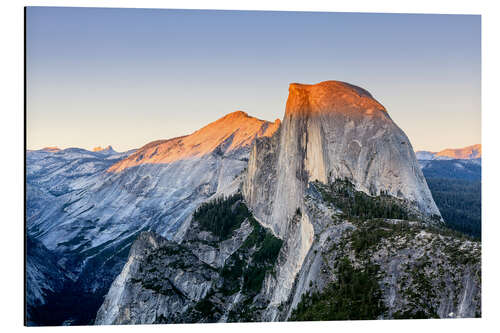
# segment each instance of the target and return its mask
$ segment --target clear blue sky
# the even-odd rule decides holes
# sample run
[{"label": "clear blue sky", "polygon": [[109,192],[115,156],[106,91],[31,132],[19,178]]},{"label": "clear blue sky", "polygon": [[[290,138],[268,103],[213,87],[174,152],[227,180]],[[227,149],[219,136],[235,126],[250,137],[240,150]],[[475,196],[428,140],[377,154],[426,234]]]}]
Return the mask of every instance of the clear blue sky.
[{"label": "clear blue sky", "polygon": [[168,10],[29,7],[27,13],[27,144],[29,150],[47,146],[92,148],[109,144],[119,151],[140,147],[150,141],[187,134],[232,111],[243,110],[256,117],[271,120],[283,117],[288,90],[290,82],[315,83],[326,80],[341,80],[363,87],[385,106],[393,119],[407,133],[415,149],[437,150],[480,143],[481,135],[480,105],[481,63],[481,16],[286,12]]}]

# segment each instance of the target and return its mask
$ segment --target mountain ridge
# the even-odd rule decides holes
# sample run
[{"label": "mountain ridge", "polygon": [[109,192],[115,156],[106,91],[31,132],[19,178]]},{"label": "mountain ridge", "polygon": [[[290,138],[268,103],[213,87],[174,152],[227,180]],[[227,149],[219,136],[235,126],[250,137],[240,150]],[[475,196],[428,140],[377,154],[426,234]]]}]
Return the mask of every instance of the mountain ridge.
[{"label": "mountain ridge", "polygon": [[476,144],[460,148],[447,148],[442,150],[438,152],[434,152],[421,150],[422,151],[416,151],[417,158],[420,160],[449,159],[480,159],[482,156],[482,144]]},{"label": "mountain ridge", "polygon": [[384,107],[377,101],[373,97],[368,91],[364,89],[345,82],[331,80],[313,84],[291,83],[289,86],[289,96],[285,113],[285,118],[291,114],[301,114],[314,113],[318,114],[325,113],[353,113],[358,112],[370,114],[376,114],[380,111],[386,111]]},{"label": "mountain ridge", "polygon": [[194,132],[188,135],[170,139],[156,141],[147,144],[125,159],[118,162],[107,170],[110,172],[120,172],[128,168],[134,167],[143,164],[152,164],[171,163],[182,159],[197,158],[213,152],[219,147],[219,153],[225,154],[240,148],[250,146],[255,138],[265,136],[271,136],[281,124],[279,118],[273,123],[250,116],[245,112],[241,111],[236,111],[226,115]]},{"label": "mountain ridge", "polygon": [[[109,172],[108,169],[133,155],[127,162],[136,160],[144,152],[172,142],[185,143],[186,137],[150,142],[141,149],[120,153],[113,152],[105,153],[76,148],[70,148],[54,152],[40,150],[27,152],[27,233],[60,258],[61,267],[76,280],[73,292],[83,296],[81,304],[97,304],[125,263],[130,246],[142,231],[151,231],[168,239],[176,239],[182,236],[189,223],[192,214],[199,205],[210,198],[232,192],[237,188],[243,171],[247,164],[251,144],[257,137],[265,135],[279,127],[279,121],[272,123],[256,119],[243,112],[237,112],[228,115],[206,131],[202,129],[196,131],[198,142],[209,150],[201,154],[163,162],[168,163],[137,163],[118,172]],[[87,318],[80,309],[68,307],[66,315],[79,323],[86,323]],[[88,307],[86,316],[98,310],[93,305]],[[240,124],[250,118],[247,126]],[[221,121],[226,131],[220,131]],[[200,142],[200,138],[213,140]]]}]

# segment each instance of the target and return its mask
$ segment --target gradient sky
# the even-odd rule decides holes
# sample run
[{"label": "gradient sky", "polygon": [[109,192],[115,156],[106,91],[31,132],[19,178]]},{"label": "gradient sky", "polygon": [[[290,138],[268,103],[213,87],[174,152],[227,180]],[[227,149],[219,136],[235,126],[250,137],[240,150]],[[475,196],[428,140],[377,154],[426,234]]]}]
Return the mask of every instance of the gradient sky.
[{"label": "gradient sky", "polygon": [[222,11],[29,7],[27,11],[27,149],[39,149],[47,146],[92,148],[96,146],[112,145],[118,151],[137,148],[151,141],[187,134],[235,110],[243,110],[254,116],[272,121],[284,115],[289,82],[315,83],[327,80],[341,80],[367,89],[388,111],[392,118],[407,134],[416,150],[440,150],[444,148],[465,146],[481,142],[481,17],[476,15],[443,15]]}]

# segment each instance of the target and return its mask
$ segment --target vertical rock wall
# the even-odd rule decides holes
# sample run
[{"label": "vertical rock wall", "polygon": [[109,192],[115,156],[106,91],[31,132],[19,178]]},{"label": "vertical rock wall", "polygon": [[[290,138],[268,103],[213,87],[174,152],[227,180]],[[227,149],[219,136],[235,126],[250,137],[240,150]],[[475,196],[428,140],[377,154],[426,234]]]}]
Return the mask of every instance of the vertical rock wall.
[{"label": "vertical rock wall", "polygon": [[[305,215],[304,196],[309,182],[315,180],[325,183],[341,178],[348,178],[359,190],[371,195],[378,195],[383,192],[406,201],[425,217],[440,216],[419,166],[409,140],[402,130],[394,123],[383,106],[374,99],[366,90],[339,81],[326,81],[315,85],[291,84],[284,119],[280,129],[272,137],[258,140],[250,155],[247,174],[243,187],[244,196],[255,215],[263,224],[270,227],[276,235],[284,240],[288,250],[278,269],[276,288],[272,289],[271,308],[286,300],[296,276],[313,242],[314,234],[310,216]],[[269,319],[274,320],[275,309],[270,309]],[[296,227],[291,223],[300,223]]]}]

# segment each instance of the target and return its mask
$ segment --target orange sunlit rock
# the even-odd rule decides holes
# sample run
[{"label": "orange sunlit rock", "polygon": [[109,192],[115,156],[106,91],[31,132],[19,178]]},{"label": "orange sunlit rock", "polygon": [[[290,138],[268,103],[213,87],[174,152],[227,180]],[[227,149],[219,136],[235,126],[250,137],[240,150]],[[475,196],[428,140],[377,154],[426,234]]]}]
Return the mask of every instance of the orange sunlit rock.
[{"label": "orange sunlit rock", "polygon": [[280,124],[279,118],[273,123],[255,118],[242,111],[237,111],[227,115],[187,136],[179,137],[167,140],[160,140],[149,143],[138,150],[127,158],[115,164],[108,169],[109,172],[119,172],[127,168],[143,164],[171,163],[183,159],[202,156],[213,152],[217,149],[221,149],[221,152],[227,153],[238,148],[251,145],[256,137],[269,137],[279,128]]},{"label": "orange sunlit rock", "polygon": [[375,115],[381,111],[386,112],[385,108],[381,104],[375,100],[369,92],[356,86],[340,81],[326,81],[312,85],[307,84],[291,83],[289,87],[289,97],[287,101],[286,111],[287,115],[304,115],[334,113],[351,113],[355,111]]},{"label": "orange sunlit rock", "polygon": [[51,147],[46,147],[41,150],[43,150],[49,152],[55,152],[60,151],[60,148],[53,146]]},{"label": "orange sunlit rock", "polygon": [[446,149],[436,153],[436,156],[453,158],[454,159],[462,159],[477,158],[481,158],[482,154],[482,148],[481,144],[478,144],[474,145],[458,149]]}]

